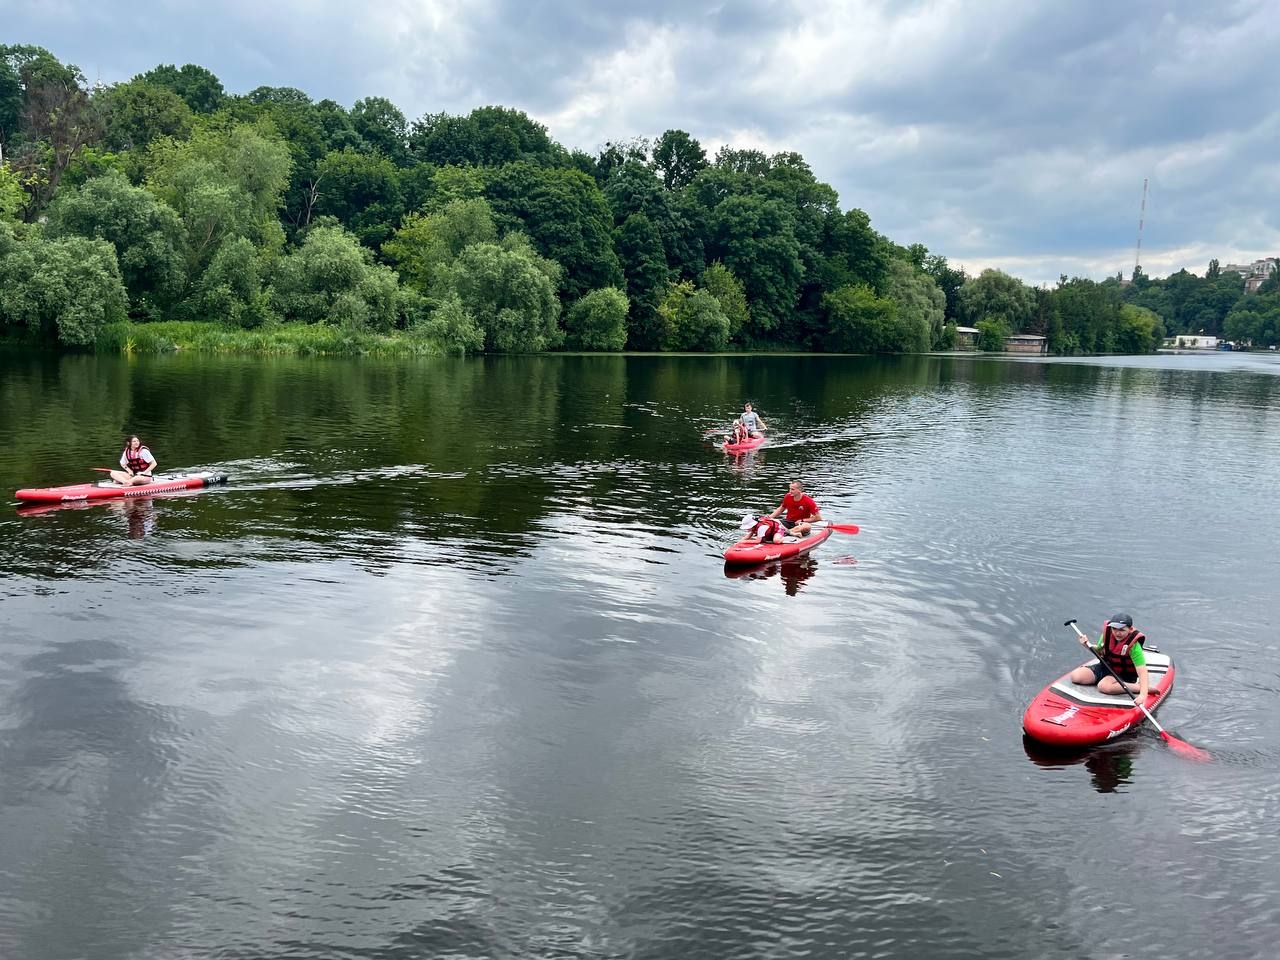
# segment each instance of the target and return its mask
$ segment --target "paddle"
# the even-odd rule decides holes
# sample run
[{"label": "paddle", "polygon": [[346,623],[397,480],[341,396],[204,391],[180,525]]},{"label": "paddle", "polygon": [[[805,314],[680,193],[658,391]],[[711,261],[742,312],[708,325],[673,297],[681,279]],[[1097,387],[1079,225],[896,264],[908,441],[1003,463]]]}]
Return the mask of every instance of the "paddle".
[{"label": "paddle", "polygon": [[[1163,729],[1145,705],[1138,705],[1136,699],[1126,685],[1114,672],[1103,656],[1099,655],[1098,659],[1111,676],[1117,680],[1126,694],[1143,713],[1173,751],[1187,758],[1206,762],[1212,759],[1209,753],[1173,736]],[[1077,627],[1077,620],[1073,618],[1065,622],[1063,626],[1069,626],[1074,630],[1080,640],[1088,641],[1088,637]]]},{"label": "paddle", "polygon": [[103,473],[110,473],[114,471],[110,468],[92,467],[91,471]]}]

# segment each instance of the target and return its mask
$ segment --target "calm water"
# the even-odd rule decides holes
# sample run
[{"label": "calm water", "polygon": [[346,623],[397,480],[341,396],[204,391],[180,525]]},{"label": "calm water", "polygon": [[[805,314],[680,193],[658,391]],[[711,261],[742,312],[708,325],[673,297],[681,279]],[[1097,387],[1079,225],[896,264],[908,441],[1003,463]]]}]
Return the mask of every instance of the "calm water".
[{"label": "calm water", "polygon": [[[525,358],[405,362],[0,356],[0,489],[81,481],[116,458],[124,433],[140,432],[164,467],[225,469],[227,488],[119,505],[0,515],[0,953],[6,958],[689,958],[1273,956],[1280,929],[1280,653],[1276,645],[1280,462],[1280,362],[1269,356],[1185,356],[1077,363],[963,358]],[[1081,658],[1063,619],[1092,624],[1125,609],[1180,666],[1163,723],[1219,758],[1207,766],[1177,758],[1149,731],[1076,757],[1046,757],[1023,743],[1019,716],[1034,692]],[[743,512],[772,508],[793,476],[804,478],[829,518],[863,525],[861,536],[832,538],[808,560],[730,577],[719,558]],[[750,397],[773,429],[763,450],[733,460],[700,441]]]}]

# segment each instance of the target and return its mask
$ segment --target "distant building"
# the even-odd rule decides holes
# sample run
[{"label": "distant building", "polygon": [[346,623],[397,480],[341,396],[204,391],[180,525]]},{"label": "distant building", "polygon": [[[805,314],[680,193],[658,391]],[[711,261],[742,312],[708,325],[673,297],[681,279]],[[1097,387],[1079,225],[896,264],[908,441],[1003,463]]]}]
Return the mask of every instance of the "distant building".
[{"label": "distant building", "polygon": [[977,339],[980,333],[977,328],[966,326],[956,326],[956,341],[955,345],[956,349],[976,349]]},{"label": "distant building", "polygon": [[1023,334],[1016,334],[1005,338],[1004,343],[1006,352],[1041,354],[1047,353],[1047,338],[1039,335]]},{"label": "distant building", "polygon": [[1249,264],[1229,264],[1221,268],[1222,273],[1233,272],[1244,278],[1246,292],[1256,293],[1258,289],[1280,266],[1280,261],[1276,258],[1260,258]]},{"label": "distant building", "polygon": [[1185,349],[1192,350],[1196,349],[1217,350],[1219,345],[1219,338],[1214,336],[1194,335],[1179,335],[1173,337],[1169,337],[1164,340],[1164,346],[1173,349]]}]

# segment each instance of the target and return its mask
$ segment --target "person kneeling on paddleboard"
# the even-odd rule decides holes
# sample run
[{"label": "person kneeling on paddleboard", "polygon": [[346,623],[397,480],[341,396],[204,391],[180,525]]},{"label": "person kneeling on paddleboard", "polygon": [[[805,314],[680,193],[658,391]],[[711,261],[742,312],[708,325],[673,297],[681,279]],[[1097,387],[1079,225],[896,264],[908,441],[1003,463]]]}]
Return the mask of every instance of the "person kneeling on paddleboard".
[{"label": "person kneeling on paddleboard", "polygon": [[762,543],[783,542],[787,532],[781,521],[768,516],[761,516],[756,521],[747,534],[747,539],[757,540]]},{"label": "person kneeling on paddleboard", "polygon": [[741,419],[737,419],[733,422],[732,429],[732,433],[726,437],[726,443],[733,445],[744,443],[750,438],[750,434],[746,427]]},{"label": "person kneeling on paddleboard", "polygon": [[1078,667],[1070,675],[1071,682],[1082,685],[1097,685],[1100,693],[1120,695],[1124,692],[1115,678],[1106,670],[1103,661],[1125,682],[1125,688],[1134,695],[1137,706],[1145,705],[1149,687],[1148,673],[1142,644],[1146,637],[1133,627],[1132,617],[1127,614],[1115,614],[1103,626],[1103,631],[1096,644],[1081,636],[1080,643],[1100,658],[1098,663]]},{"label": "person kneeling on paddleboard", "polygon": [[782,542],[784,535],[789,535],[799,538],[807,536],[813,522],[821,521],[820,511],[816,502],[804,492],[802,481],[794,480],[789,484],[789,493],[785,495],[781,505],[770,514],[768,518],[776,520],[785,513],[781,521],[784,532],[775,533],[771,540],[762,540],[762,542]]},{"label": "person kneeling on paddleboard", "polygon": [[110,471],[111,479],[122,485],[138,485],[152,482],[154,471],[157,465],[155,458],[147,447],[143,445],[137,436],[130,436],[120,457],[120,464],[123,469]]},{"label": "person kneeling on paddleboard", "polygon": [[744,412],[739,416],[751,438],[757,438],[761,436],[763,430],[767,429],[764,423],[754,411],[752,403],[744,403]]}]

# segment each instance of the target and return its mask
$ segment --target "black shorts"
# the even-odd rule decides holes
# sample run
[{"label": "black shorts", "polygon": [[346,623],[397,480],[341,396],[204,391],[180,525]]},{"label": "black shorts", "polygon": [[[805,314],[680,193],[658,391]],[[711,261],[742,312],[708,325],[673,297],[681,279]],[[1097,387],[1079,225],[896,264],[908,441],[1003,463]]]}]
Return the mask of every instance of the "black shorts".
[{"label": "black shorts", "polygon": [[[1099,682],[1103,677],[1111,675],[1106,666],[1100,661],[1089,665],[1088,665],[1093,674],[1095,683]],[[1138,678],[1136,672],[1131,677],[1127,676],[1123,673],[1119,673],[1120,678],[1126,683],[1133,684],[1138,682]]]}]

